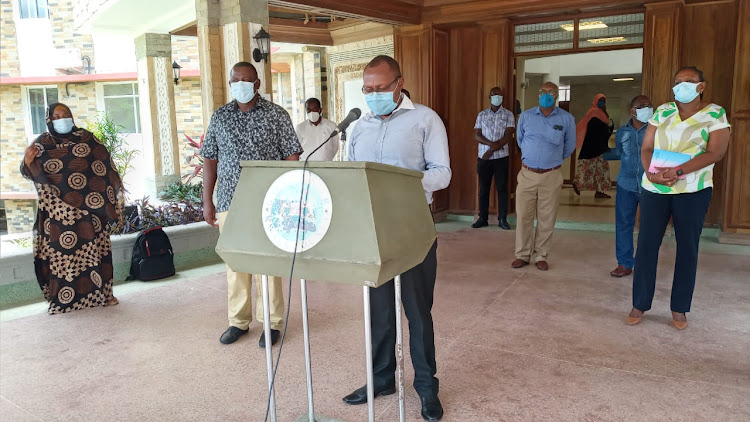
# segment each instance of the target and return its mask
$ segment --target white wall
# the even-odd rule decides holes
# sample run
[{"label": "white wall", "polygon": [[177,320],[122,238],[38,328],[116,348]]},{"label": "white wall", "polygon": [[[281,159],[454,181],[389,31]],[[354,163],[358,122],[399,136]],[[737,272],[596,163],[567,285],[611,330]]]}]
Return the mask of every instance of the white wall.
[{"label": "white wall", "polygon": [[637,74],[642,72],[642,58],[643,52],[641,48],[633,49],[597,52],[572,54],[531,59],[525,60],[525,73],[550,74],[564,76],[607,75],[628,74]]},{"label": "white wall", "polygon": [[55,74],[54,65],[55,52],[53,47],[50,20],[45,18],[43,19],[23,19],[17,18],[15,21],[17,37],[17,48],[19,56],[20,74],[23,77],[46,76]]},{"label": "white wall", "polygon": [[135,45],[133,37],[128,35],[99,33],[93,33],[96,73],[114,73],[137,72],[137,63],[135,55]]},{"label": "white wall", "polygon": [[[366,102],[364,94],[362,92],[362,80],[355,80],[350,81],[344,82],[344,113],[345,113],[342,119],[347,115],[350,110],[356,107],[360,109],[364,117],[370,110]],[[354,122],[347,130],[347,134],[351,134],[357,122]]]}]

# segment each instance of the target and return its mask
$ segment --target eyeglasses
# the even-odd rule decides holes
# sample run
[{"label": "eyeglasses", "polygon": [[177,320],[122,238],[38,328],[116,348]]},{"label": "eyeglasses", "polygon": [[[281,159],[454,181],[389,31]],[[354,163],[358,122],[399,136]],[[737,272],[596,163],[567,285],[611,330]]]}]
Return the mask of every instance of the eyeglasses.
[{"label": "eyeglasses", "polygon": [[395,83],[397,83],[401,76],[398,76],[395,80],[386,87],[384,88],[374,88],[376,89],[367,88],[364,86],[362,87],[362,91],[365,95],[373,93],[379,93],[392,91],[391,88]]},{"label": "eyeglasses", "polygon": [[555,90],[548,90],[540,89],[539,92],[539,94],[548,94],[554,96],[555,96],[559,93]]}]

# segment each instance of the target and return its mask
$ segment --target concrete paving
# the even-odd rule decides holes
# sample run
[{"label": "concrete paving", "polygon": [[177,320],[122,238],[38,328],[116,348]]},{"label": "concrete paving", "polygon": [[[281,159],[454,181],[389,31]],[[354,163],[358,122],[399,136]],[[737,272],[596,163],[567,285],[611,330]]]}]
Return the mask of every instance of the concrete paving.
[{"label": "concrete paving", "polygon": [[[557,230],[549,260],[550,270],[544,273],[531,266],[512,271],[514,232],[490,228],[477,230],[466,228],[470,222],[453,221],[440,228],[438,276],[434,309],[438,370],[446,421],[750,421],[750,247],[718,245],[710,239],[702,239],[697,285],[687,330],[679,331],[670,326],[669,297],[675,250],[673,239],[664,239],[654,306],[639,326],[626,326],[625,319],[631,307],[631,278],[613,279],[607,273],[615,267],[613,233]],[[250,332],[233,345],[223,345],[217,340],[226,327],[226,285],[221,265],[183,273],[179,279],[153,283],[131,283],[114,288],[121,305],[48,316],[43,302],[0,313],[0,421],[262,421],[265,414],[267,385],[265,355],[257,343],[262,327],[253,321]],[[315,412],[342,421],[367,421],[367,407],[343,404],[342,397],[365,383],[361,288],[313,281],[308,283]],[[307,403],[299,289],[297,282],[292,283],[289,323],[276,382],[279,421],[295,421],[307,412]],[[411,385],[413,375],[406,347],[406,421],[421,421],[419,399]],[[377,420],[398,421],[396,394],[375,399]]]}]

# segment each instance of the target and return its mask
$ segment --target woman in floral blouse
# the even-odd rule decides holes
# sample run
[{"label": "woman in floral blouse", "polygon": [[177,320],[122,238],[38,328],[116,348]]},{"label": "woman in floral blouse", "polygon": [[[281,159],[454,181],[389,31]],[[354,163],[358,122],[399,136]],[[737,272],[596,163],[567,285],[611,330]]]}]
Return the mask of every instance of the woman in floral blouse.
[{"label": "woman in floral blouse", "polygon": [[723,158],[728,146],[730,130],[725,110],[718,105],[701,101],[706,87],[703,72],[693,66],[683,68],[675,74],[673,90],[675,101],[660,105],[650,121],[644,138],[641,156],[644,169],[649,169],[643,175],[639,238],[635,260],[633,287],[633,308],[628,317],[628,324],[633,325],[640,323],[645,311],[650,310],[654,293],[659,249],[669,220],[673,220],[677,250],[670,305],[674,327],[680,330],[687,328],[686,313],[690,311],[696,276],[699,240],[712,194],[714,164]]}]

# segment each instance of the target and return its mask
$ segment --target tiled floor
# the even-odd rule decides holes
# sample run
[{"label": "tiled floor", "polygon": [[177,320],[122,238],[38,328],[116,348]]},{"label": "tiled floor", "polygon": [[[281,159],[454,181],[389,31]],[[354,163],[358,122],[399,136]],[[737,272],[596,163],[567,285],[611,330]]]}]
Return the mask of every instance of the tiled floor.
[{"label": "tiled floor", "polygon": [[[550,272],[541,272],[530,266],[516,271],[508,267],[513,257],[514,233],[491,228],[472,230],[462,221],[440,226],[438,281],[434,308],[438,369],[446,421],[748,421],[750,415],[750,247],[725,246],[703,239],[696,292],[687,330],[680,332],[671,327],[668,303],[675,248],[670,238],[663,245],[654,307],[639,326],[630,327],[623,322],[630,308],[630,278],[615,280],[607,275],[614,266],[613,233],[557,230],[550,259]],[[265,354],[256,344],[262,327],[253,322],[250,333],[232,346],[221,345],[217,339],[226,327],[226,289],[221,265],[182,275],[182,279],[154,284],[132,283],[116,288],[122,305],[53,316],[44,315],[44,303],[0,314],[0,421],[261,421],[265,412],[266,382]],[[345,421],[366,421],[366,406],[346,406],[340,398],[365,382],[361,288],[349,285],[309,282],[309,299],[316,412]],[[294,421],[307,410],[298,283],[293,283],[288,331],[277,379],[278,421]],[[420,421],[418,396],[410,386],[413,372],[407,363],[406,420]],[[380,421],[397,421],[396,396],[376,398],[376,416]]]}]

